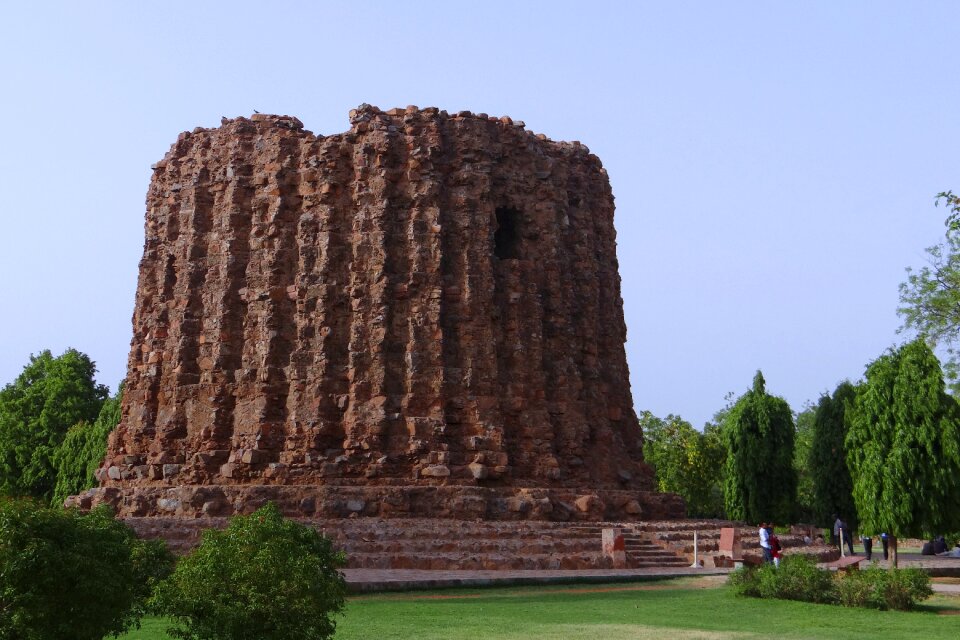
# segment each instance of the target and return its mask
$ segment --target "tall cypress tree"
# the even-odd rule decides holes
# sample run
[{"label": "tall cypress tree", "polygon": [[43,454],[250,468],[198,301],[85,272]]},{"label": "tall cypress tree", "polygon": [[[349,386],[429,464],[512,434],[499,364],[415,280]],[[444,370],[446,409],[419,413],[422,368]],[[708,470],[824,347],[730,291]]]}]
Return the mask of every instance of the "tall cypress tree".
[{"label": "tall cypress tree", "polygon": [[867,367],[865,383],[858,388],[846,441],[847,461],[853,481],[853,496],[863,529],[872,533],[886,532],[892,536],[894,566],[896,565],[896,537],[919,536],[960,529],[960,407],[954,398],[946,394],[942,371],[938,360],[921,338],[881,356]]},{"label": "tall cypress tree", "polygon": [[724,499],[728,517],[751,522],[765,521],[788,522],[792,519],[795,504],[797,480],[792,462],[794,445],[794,427],[792,413],[786,400],[767,394],[763,375],[759,370],[754,378],[752,389],[738,400],[724,421],[724,435],[728,450],[724,488]]},{"label": "tall cypress tree", "polygon": [[832,526],[832,514],[840,514],[851,528],[856,528],[858,520],[852,495],[853,491],[851,476],[846,464],[845,442],[848,426],[845,418],[847,407],[854,402],[856,395],[855,386],[846,381],[837,386],[832,397],[825,394],[819,399],[814,418],[813,438],[810,453],[809,468],[813,479],[814,511],[817,523],[821,526]]},{"label": "tall cypress tree", "polygon": [[122,383],[113,397],[104,402],[96,421],[92,424],[81,422],[69,428],[63,441],[55,452],[53,461],[56,469],[56,482],[51,503],[54,506],[62,506],[67,497],[80,493],[96,484],[95,473],[105,457],[109,435],[120,422],[123,387]]}]

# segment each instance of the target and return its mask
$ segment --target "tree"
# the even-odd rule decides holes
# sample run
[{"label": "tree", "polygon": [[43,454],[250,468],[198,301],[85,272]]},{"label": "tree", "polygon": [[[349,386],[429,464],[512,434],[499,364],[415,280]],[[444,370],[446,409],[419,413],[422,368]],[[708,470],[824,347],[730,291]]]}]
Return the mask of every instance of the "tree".
[{"label": "tree", "polygon": [[867,367],[865,382],[858,387],[846,440],[847,462],[853,482],[853,497],[863,530],[874,533],[885,532],[890,535],[893,567],[897,564],[897,537],[926,535],[960,529],[960,404],[946,392],[939,361],[922,339],[917,339],[879,357]]},{"label": "tree", "polygon": [[54,454],[54,463],[56,470],[56,485],[53,493],[52,504],[61,506],[67,497],[78,494],[96,485],[95,474],[106,454],[108,436],[121,420],[122,384],[117,393],[103,404],[99,415],[93,425],[83,421],[69,428],[63,441]]},{"label": "tree", "polygon": [[767,394],[763,375],[759,370],[754,378],[753,387],[737,401],[725,419],[723,433],[727,448],[726,468],[724,484],[724,499],[728,517],[751,522],[765,521],[788,522],[792,520],[796,494],[797,478],[793,465],[794,445],[794,427],[791,409],[784,399]]},{"label": "tree", "polygon": [[332,617],[344,607],[345,582],[338,570],[344,563],[343,555],[333,550],[330,540],[314,529],[283,518],[278,508],[270,502],[250,516],[235,516],[224,531],[206,530],[201,543],[192,554],[180,560],[173,574],[158,586],[151,602],[157,612],[174,618],[181,626],[168,631],[177,638],[201,640],[320,640],[332,636],[336,626]]},{"label": "tree", "polygon": [[35,500],[1,498],[0,503],[0,638],[69,638],[73,640],[99,640],[109,634],[119,634],[136,624],[142,614],[152,582],[169,570],[173,559],[161,543],[139,541],[125,525],[114,519],[107,508],[101,507],[87,514],[44,506]]},{"label": "tree", "polygon": [[814,426],[815,408],[809,405],[797,415],[795,421],[796,428],[793,465],[797,476],[797,492],[796,519],[801,522],[811,522],[815,520],[813,507],[814,499],[814,481],[810,467],[810,453],[812,445]]},{"label": "tree", "polygon": [[960,197],[947,190],[937,195],[936,204],[944,203],[951,211],[945,221],[946,230],[944,242],[926,249],[930,263],[916,272],[909,268],[907,281],[900,284],[900,305],[898,312],[905,322],[900,330],[914,330],[933,347],[943,347],[947,354],[944,370],[954,392],[960,392],[960,363],[956,349],[960,335]]},{"label": "tree", "polygon": [[813,481],[814,515],[819,526],[833,526],[834,514],[842,516],[852,531],[857,528],[858,518],[852,495],[852,481],[846,462],[845,440],[848,428],[846,414],[848,407],[852,405],[856,396],[855,386],[846,381],[838,385],[832,397],[825,394],[819,400],[815,414],[809,465]]},{"label": "tree", "polygon": [[44,351],[38,356],[31,356],[29,363],[17,379],[0,390],[0,494],[37,497],[49,501],[56,482],[56,473],[53,460],[55,452],[63,441],[69,428],[82,421],[92,422],[98,416],[109,389],[94,382],[95,365],[86,355],[69,348],[62,356],[54,358],[49,351]]},{"label": "tree", "polygon": [[645,438],[644,459],[655,468],[659,491],[676,493],[686,499],[688,515],[694,517],[723,517],[722,493],[719,484],[725,453],[722,442],[715,431],[700,433],[678,416],[670,415],[664,420],[647,411],[643,411],[639,417]]}]

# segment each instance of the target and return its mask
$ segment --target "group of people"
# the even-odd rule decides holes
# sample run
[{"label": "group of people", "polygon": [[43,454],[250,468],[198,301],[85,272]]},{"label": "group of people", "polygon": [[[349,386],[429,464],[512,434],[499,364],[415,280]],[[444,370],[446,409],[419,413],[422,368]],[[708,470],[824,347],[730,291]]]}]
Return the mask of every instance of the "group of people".
[{"label": "group of people", "polygon": [[[838,546],[841,550],[846,543],[850,555],[854,555],[853,542],[853,535],[845,520],[835,514],[833,516],[834,522],[832,534],[832,543]],[[864,552],[867,560],[872,560],[873,535],[861,534],[861,542],[864,548]],[[882,545],[884,561],[889,559],[888,534],[884,532],[878,535]]]},{"label": "group of people", "polygon": [[939,535],[924,544],[921,551],[921,555],[936,555],[950,557],[960,557],[960,542],[951,550],[948,545],[944,535]]},{"label": "group of people", "polygon": [[[772,523],[763,522],[759,526],[759,537],[764,563],[771,563],[779,567],[782,551],[781,543],[774,531]],[[846,522],[839,515],[833,514],[834,522],[831,539],[831,543],[838,546],[842,553],[844,544],[848,549],[850,555],[854,555],[853,540],[853,534]],[[960,541],[955,549],[949,551],[943,535],[925,544],[922,553],[926,555],[939,555],[953,557],[960,557]],[[862,534],[860,538],[867,561],[872,559],[873,536]],[[883,532],[877,536],[881,543],[884,560],[889,560],[889,538],[887,533]],[[805,538],[806,542],[811,542],[809,538]]]},{"label": "group of people", "polygon": [[775,533],[772,524],[764,522],[760,524],[759,532],[760,544],[763,555],[763,559],[765,563],[773,563],[775,567],[779,567],[782,552],[782,548],[779,538]]}]

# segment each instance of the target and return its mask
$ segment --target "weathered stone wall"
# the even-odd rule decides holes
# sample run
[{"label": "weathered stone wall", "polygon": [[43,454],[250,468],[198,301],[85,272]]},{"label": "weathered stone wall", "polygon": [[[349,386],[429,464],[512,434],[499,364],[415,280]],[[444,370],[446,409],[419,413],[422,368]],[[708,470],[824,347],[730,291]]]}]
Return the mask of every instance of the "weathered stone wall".
[{"label": "weathered stone wall", "polygon": [[[312,488],[335,502],[335,486],[365,495],[363,513],[382,516],[388,494],[407,506],[400,514],[499,517],[557,517],[514,506],[520,489],[546,491],[540,497],[565,504],[590,494],[602,503],[579,511],[585,514],[678,516],[683,510],[677,499],[654,494],[629,388],[610,184],[599,160],[579,143],[552,142],[509,119],[410,107],[384,112],[366,105],[352,112],[349,132],[325,137],[307,132],[295,117],[260,115],[223,121],[221,128],[185,132],[156,166],[147,197],[146,242],[140,269],[122,420],[111,438],[98,489],[83,500],[112,502],[128,515],[222,513],[247,509],[242,495],[282,495],[304,515],[345,511],[310,498]],[[412,508],[419,487],[445,488],[436,502]],[[484,506],[455,506],[468,495],[486,495]]]}]

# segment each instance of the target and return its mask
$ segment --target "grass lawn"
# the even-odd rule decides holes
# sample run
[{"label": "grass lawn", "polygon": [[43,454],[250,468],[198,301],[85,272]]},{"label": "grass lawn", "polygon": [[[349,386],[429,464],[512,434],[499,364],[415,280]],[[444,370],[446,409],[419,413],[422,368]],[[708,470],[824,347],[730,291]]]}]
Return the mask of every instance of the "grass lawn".
[{"label": "grass lawn", "polygon": [[[851,609],[835,606],[738,598],[719,580],[686,578],[666,581],[626,584],[479,589],[356,596],[349,599],[345,615],[338,620],[337,640],[386,640],[390,639],[445,640],[465,639],[616,640],[655,638],[690,639],[747,638],[775,635],[781,638],[848,638],[895,639],[912,638],[956,640],[960,633],[960,614],[960,604],[960,597],[937,595],[926,602],[922,611],[906,613]],[[128,640],[166,640],[164,620],[146,619],[142,630],[123,636]]]}]

